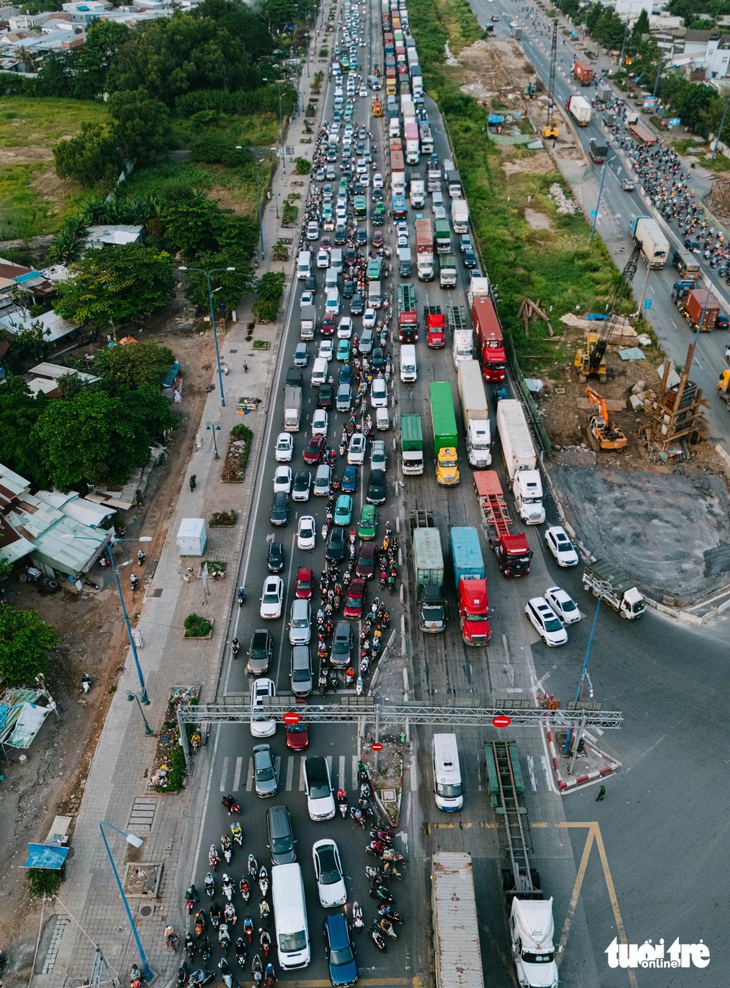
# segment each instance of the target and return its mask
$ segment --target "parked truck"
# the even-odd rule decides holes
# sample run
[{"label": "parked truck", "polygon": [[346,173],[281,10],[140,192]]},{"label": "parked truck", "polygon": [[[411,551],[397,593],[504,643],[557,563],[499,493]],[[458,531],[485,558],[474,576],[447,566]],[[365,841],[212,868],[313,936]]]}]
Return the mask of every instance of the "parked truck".
[{"label": "parked truck", "polygon": [[416,305],[415,289],[411,283],[398,285],[398,323],[399,339],[401,343],[416,343],[418,339],[418,332],[419,326]]},{"label": "parked truck", "polygon": [[423,208],[425,201],[425,183],[422,173],[411,173],[410,180],[409,195],[411,207],[415,209]]},{"label": "parked truck", "polygon": [[465,199],[461,198],[453,199],[451,212],[452,216],[452,229],[455,234],[463,234],[468,232],[469,218],[469,212],[468,205]]},{"label": "parked truck", "polygon": [[448,219],[437,219],[435,223],[435,243],[437,254],[447,254],[451,252],[451,236],[450,225]]},{"label": "parked truck", "polygon": [[450,541],[459,618],[463,641],[470,646],[482,646],[487,644],[492,636],[488,616],[488,601],[486,576],[479,538],[476,528],[468,527],[452,527]]},{"label": "parked truck", "polygon": [[443,486],[453,486],[459,483],[460,479],[458,464],[457,447],[458,437],[452,392],[450,382],[435,382],[430,384],[430,399],[434,444],[434,454],[436,462],[436,482]]},{"label": "parked truck", "polygon": [[457,283],[457,264],[456,257],[452,252],[439,256],[439,282],[441,288],[455,288]]},{"label": "parked truck", "polygon": [[518,530],[510,515],[498,475],[494,470],[479,470],[474,473],[475,487],[485,521],[489,543],[495,553],[500,570],[507,577],[520,577],[529,573],[532,555],[526,535]]},{"label": "parked truck", "polygon": [[432,220],[425,218],[418,218],[415,223],[416,231],[417,272],[420,281],[432,281],[434,274],[434,234]]},{"label": "parked truck", "polygon": [[468,463],[472,466],[482,468],[491,465],[491,432],[488,406],[481,371],[477,360],[461,361],[457,366],[458,389],[461,402],[466,442]]},{"label": "parked truck", "polygon": [[582,96],[576,95],[571,95],[565,104],[566,108],[579,126],[587,126],[591,118],[591,105],[589,101]]},{"label": "parked truck", "polygon": [[580,82],[582,86],[589,86],[593,82],[594,76],[594,71],[590,64],[581,60],[576,60],[573,65],[572,72],[573,76]]},{"label": "parked truck", "polygon": [[302,391],[301,387],[286,386],[285,390],[284,405],[284,429],[288,432],[298,432],[300,428],[302,403]]},{"label": "parked truck", "polygon": [[485,988],[484,975],[480,945],[480,931],[477,913],[471,855],[466,852],[440,851],[432,855],[431,892],[436,988]]},{"label": "parked truck", "polygon": [[543,494],[540,474],[537,468],[537,458],[533,442],[524,412],[520,402],[514,399],[503,399],[497,403],[497,425],[502,451],[518,513],[525,524],[538,525],[545,521],[545,511],[542,501]]},{"label": "parked truck", "polygon": [[408,414],[400,416],[402,454],[401,461],[401,470],[404,475],[422,475],[424,471],[424,463],[423,440],[421,418],[420,414]]},{"label": "parked truck", "polygon": [[416,511],[411,513],[411,528],[413,544],[415,579],[417,591],[417,605],[418,623],[420,630],[429,633],[439,633],[445,631],[446,622],[444,592],[444,563],[439,530],[435,527],[432,514],[425,511]]},{"label": "parked truck", "polygon": [[622,617],[632,621],[638,618],[645,612],[644,599],[632,578],[618,568],[607,562],[599,559],[585,567],[582,579],[584,589],[592,592],[594,596],[606,603]]},{"label": "parked truck", "polygon": [[680,311],[688,322],[695,330],[699,327],[700,331],[707,332],[712,330],[717,325],[720,312],[720,305],[716,298],[710,290],[691,288],[683,298],[678,298],[677,304]]},{"label": "parked truck", "polygon": [[609,148],[608,142],[605,138],[599,137],[592,137],[589,142],[590,155],[595,164],[604,164],[607,159]]},{"label": "parked truck", "polygon": [[428,347],[432,349],[440,349],[445,347],[446,338],[445,333],[445,317],[442,312],[440,306],[426,306],[424,309],[424,317],[426,324],[426,342]]},{"label": "parked truck", "polygon": [[664,267],[668,258],[670,247],[667,239],[656,220],[649,216],[641,215],[633,219],[630,225],[630,231],[636,242],[641,245],[642,258],[650,269],[660,269]]}]

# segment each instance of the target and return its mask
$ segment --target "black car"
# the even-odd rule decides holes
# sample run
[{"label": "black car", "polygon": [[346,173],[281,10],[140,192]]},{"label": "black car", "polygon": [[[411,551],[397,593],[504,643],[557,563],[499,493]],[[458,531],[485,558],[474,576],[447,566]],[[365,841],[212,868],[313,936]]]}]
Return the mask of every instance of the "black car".
[{"label": "black car", "polygon": [[355,281],[352,279],[346,278],[343,283],[342,293],[342,297],[347,299],[352,298],[355,292]]},{"label": "black car", "polygon": [[684,247],[691,252],[696,253],[701,253],[701,246],[698,240],[694,239],[685,238],[684,243]]},{"label": "black car", "polygon": [[270,521],[273,526],[284,526],[288,524],[289,506],[289,496],[284,490],[276,492],[272,501],[270,513]]},{"label": "black car", "polygon": [[296,366],[290,366],[287,371],[285,385],[293,387],[301,387],[303,378],[301,368]]},{"label": "black car", "polygon": [[343,527],[334,527],[331,533],[327,544],[326,555],[327,559],[334,562],[339,562],[343,560],[345,555],[345,531]]},{"label": "black car", "polygon": [[346,228],[342,223],[336,227],[334,238],[335,245],[342,245],[346,243],[347,237],[347,233]]},{"label": "black car", "polygon": [[269,572],[274,573],[280,573],[284,568],[285,564],[284,543],[276,541],[269,544],[268,548],[267,565]]},{"label": "black car", "polygon": [[364,302],[362,296],[356,292],[353,296],[350,303],[350,314],[353,316],[361,316],[364,311]]},{"label": "black car", "polygon": [[333,385],[326,383],[319,387],[317,402],[317,407],[326,410],[331,410],[333,405]]},{"label": "black car", "polygon": [[370,359],[371,366],[375,370],[382,370],[385,366],[385,355],[382,347],[375,347],[372,352]]},{"label": "black car", "polygon": [[363,246],[367,243],[368,234],[366,228],[361,226],[357,229],[356,241],[358,245]]},{"label": "black car", "polygon": [[375,203],[384,201],[384,196],[382,188],[373,188],[371,197],[373,202]]},{"label": "black car", "polygon": [[385,471],[379,468],[371,471],[369,478],[366,499],[368,503],[377,505],[385,502],[386,498],[386,478]]},{"label": "black car", "polygon": [[473,249],[467,248],[464,252],[463,257],[465,266],[468,268],[473,268],[477,265],[477,260],[476,255]]},{"label": "black car", "polygon": [[305,279],[304,286],[304,291],[310,291],[316,294],[317,288],[317,280],[314,275],[310,275],[309,277]]}]

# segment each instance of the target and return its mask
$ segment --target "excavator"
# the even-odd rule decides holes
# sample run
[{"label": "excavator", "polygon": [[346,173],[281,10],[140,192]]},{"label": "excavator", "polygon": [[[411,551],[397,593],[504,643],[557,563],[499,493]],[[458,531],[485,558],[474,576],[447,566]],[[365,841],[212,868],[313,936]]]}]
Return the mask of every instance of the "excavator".
[{"label": "excavator", "polygon": [[600,394],[590,387],[586,387],[586,393],[594,413],[591,418],[589,424],[590,431],[602,450],[618,451],[626,447],[627,439],[624,433],[613,423],[609,419],[606,401]]}]

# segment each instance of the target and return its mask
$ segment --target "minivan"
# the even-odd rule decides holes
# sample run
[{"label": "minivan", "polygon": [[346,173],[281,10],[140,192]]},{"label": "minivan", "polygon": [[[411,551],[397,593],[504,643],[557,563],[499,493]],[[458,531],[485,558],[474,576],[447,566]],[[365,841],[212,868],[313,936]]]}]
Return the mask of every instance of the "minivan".
[{"label": "minivan", "polygon": [[272,865],[288,864],[296,861],[295,843],[290,813],[286,805],[275,805],[268,809],[267,816],[268,847],[271,853]]},{"label": "minivan", "polygon": [[306,901],[301,869],[297,862],[273,866],[271,870],[272,903],[274,912],[277,953],[280,967],[286,970],[307,967],[311,960],[311,954],[306,907]]},{"label": "minivan", "polygon": [[390,428],[389,413],[387,407],[378,407],[375,411],[375,420],[376,430],[381,431],[386,431]]},{"label": "minivan", "polygon": [[308,696],[312,690],[312,666],[309,646],[303,645],[297,645],[291,651],[291,666],[290,673],[292,693],[298,697]]},{"label": "minivan", "polygon": [[311,275],[311,251],[300,251],[298,255],[297,264],[297,278],[300,280],[304,280]]},{"label": "minivan", "polygon": [[314,361],[311,382],[314,387],[318,387],[327,381],[328,373],[328,363],[326,359],[322,357],[317,357]]},{"label": "minivan", "polygon": [[339,315],[340,305],[339,290],[336,288],[332,288],[327,291],[325,309],[325,314],[335,316]]},{"label": "minivan", "polygon": [[416,350],[412,344],[403,344],[400,348],[400,378],[402,382],[409,383],[417,382],[417,375]]},{"label": "minivan", "polygon": [[339,274],[336,268],[331,266],[327,268],[325,276],[325,287],[326,291],[333,289],[338,289]]},{"label": "minivan", "polygon": [[351,407],[351,387],[349,383],[343,382],[339,384],[336,399],[336,411],[345,413],[350,411]]},{"label": "minivan", "polygon": [[451,733],[433,734],[432,753],[435,800],[438,809],[448,812],[460,810],[463,806],[463,795],[457,743],[455,734]]},{"label": "minivan", "polygon": [[308,645],[311,639],[311,609],[309,600],[297,598],[293,601],[290,612],[289,633],[289,640],[291,645]]},{"label": "minivan", "polygon": [[437,190],[432,193],[432,206],[434,211],[438,208],[444,208],[444,202],[443,193],[439,190]]},{"label": "minivan", "polygon": [[329,267],[334,270],[339,274],[341,274],[343,269],[343,252],[341,248],[333,248],[330,252],[330,256]]},{"label": "minivan", "polygon": [[380,281],[371,281],[368,286],[368,304],[375,309],[379,309],[382,304],[382,290]]}]

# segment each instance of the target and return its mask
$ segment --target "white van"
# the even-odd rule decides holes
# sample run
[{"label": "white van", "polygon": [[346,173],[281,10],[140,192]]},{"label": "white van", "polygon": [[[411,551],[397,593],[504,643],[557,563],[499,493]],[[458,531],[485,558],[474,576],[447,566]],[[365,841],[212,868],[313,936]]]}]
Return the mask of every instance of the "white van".
[{"label": "white van", "polygon": [[325,315],[338,316],[340,309],[340,297],[338,288],[332,288],[327,290],[325,309]]},{"label": "white van", "polygon": [[447,179],[447,173],[455,170],[454,162],[450,159],[445,159],[442,164],[443,178],[445,182]]},{"label": "white van", "polygon": [[325,280],[325,290],[338,289],[338,278],[339,278],[337,270],[329,266],[326,271]]},{"label": "white van", "polygon": [[382,296],[381,281],[371,281],[368,286],[368,305],[375,309],[379,309],[382,304]]},{"label": "white van", "polygon": [[414,345],[410,344],[403,344],[400,348],[400,378],[402,382],[409,383],[417,382],[417,375],[416,350]]},{"label": "white van", "polygon": [[394,117],[389,119],[389,139],[395,139],[400,137],[400,121],[398,117]]},{"label": "white van", "polygon": [[333,248],[330,252],[329,268],[334,270],[339,274],[341,274],[343,270],[343,252],[341,248]]},{"label": "white van", "polygon": [[319,387],[327,381],[328,375],[328,363],[326,359],[322,357],[317,357],[314,361],[311,382],[314,387]]},{"label": "white van", "polygon": [[310,251],[300,251],[298,255],[297,264],[297,278],[300,280],[304,280],[311,276],[311,258],[312,256]]},{"label": "white van", "polygon": [[435,802],[438,809],[448,812],[459,811],[463,806],[463,795],[457,743],[455,734],[451,733],[433,735],[432,753]]},{"label": "white van", "polygon": [[304,889],[300,864],[294,863],[271,866],[271,882],[278,958],[281,968],[287,970],[306,967],[310,964],[311,956]]},{"label": "white van", "polygon": [[390,426],[388,407],[378,407],[375,411],[375,423],[377,431],[387,431]]}]

